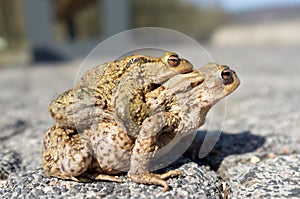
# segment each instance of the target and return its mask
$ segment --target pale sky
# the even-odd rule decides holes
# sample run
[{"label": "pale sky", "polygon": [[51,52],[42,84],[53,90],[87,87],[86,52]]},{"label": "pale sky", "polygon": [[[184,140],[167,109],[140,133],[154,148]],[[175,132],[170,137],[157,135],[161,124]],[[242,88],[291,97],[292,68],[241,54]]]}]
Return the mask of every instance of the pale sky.
[{"label": "pale sky", "polygon": [[292,5],[300,5],[300,0],[243,0],[219,0],[225,9],[231,11],[237,11],[253,9],[271,7],[276,7]]},{"label": "pale sky", "polygon": [[215,2],[219,2],[226,10],[235,12],[237,11],[239,12],[245,10],[250,10],[263,8],[272,7],[291,6],[295,5],[300,6],[300,0],[181,0],[184,1],[182,2],[187,1],[206,6],[212,5]]}]

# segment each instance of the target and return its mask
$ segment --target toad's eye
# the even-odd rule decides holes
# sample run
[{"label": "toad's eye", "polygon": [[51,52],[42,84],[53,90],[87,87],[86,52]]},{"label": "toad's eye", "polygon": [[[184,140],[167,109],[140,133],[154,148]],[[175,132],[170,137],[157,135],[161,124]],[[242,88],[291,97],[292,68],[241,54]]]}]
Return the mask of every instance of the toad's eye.
[{"label": "toad's eye", "polygon": [[221,72],[221,76],[223,80],[223,82],[225,85],[230,84],[233,82],[233,76],[232,78],[233,74],[233,71],[229,69],[225,69]]},{"label": "toad's eye", "polygon": [[178,66],[180,64],[180,60],[178,56],[179,55],[170,55],[170,57],[168,59],[168,64],[172,67]]},{"label": "toad's eye", "polygon": [[232,70],[228,69],[224,69],[221,73],[221,76],[223,80],[228,80],[232,78]]}]

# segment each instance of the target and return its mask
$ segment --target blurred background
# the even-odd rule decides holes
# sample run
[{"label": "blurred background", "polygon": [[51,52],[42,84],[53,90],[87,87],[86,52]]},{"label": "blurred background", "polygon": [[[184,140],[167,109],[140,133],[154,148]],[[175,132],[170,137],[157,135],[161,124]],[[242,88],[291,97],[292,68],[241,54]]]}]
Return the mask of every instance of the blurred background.
[{"label": "blurred background", "polygon": [[268,45],[275,46],[295,46],[300,45],[300,0],[253,0],[249,1],[229,0],[148,0],[144,1],[138,0],[8,0],[0,0],[0,67],[13,66],[22,66],[27,63],[70,60],[83,57],[101,41],[119,32],[133,28],[148,26],[170,28],[181,32],[208,46],[264,46]]},{"label": "blurred background", "polygon": [[[25,170],[8,180],[0,180],[0,195],[14,193],[9,198],[25,194],[30,198],[50,193],[63,194],[65,188],[57,191],[56,187],[67,187],[60,181],[54,184],[40,176],[42,140],[47,129],[55,123],[47,109],[50,102],[63,92],[73,87],[80,76],[78,71],[85,72],[87,68],[81,66],[91,67],[104,62],[98,61],[103,57],[108,60],[117,53],[115,44],[101,45],[102,53],[97,52],[91,60],[92,64],[87,64],[86,56],[102,41],[117,33],[139,27],[161,27],[179,31],[197,41],[204,46],[213,61],[230,66],[236,71],[241,80],[241,84],[238,89],[210,111],[206,123],[212,126],[213,130],[218,126],[224,132],[218,141],[220,147],[213,151],[213,155],[204,165],[221,165],[221,172],[215,173],[220,178],[225,176],[224,181],[232,180],[230,186],[219,186],[219,180],[216,186],[225,187],[224,194],[232,192],[242,198],[275,198],[271,193],[280,194],[278,198],[299,197],[299,164],[298,160],[300,152],[300,86],[299,82],[300,66],[300,0],[120,0],[0,0],[0,158],[0,179],[4,168],[16,161],[5,158],[1,155],[5,148],[20,153]],[[161,34],[157,36],[151,32],[140,37],[130,37],[134,41],[146,41],[150,34],[155,40],[150,42],[162,44],[163,49],[171,49],[169,45],[176,43],[179,54],[185,57],[195,53],[198,62],[190,60],[197,68],[207,63],[196,50],[174,39],[162,42]],[[85,191],[84,183],[80,183],[79,189],[70,189],[72,194],[79,191],[88,194],[96,191],[92,186],[86,186],[92,189]],[[110,196],[123,193],[122,188],[110,186],[107,190]],[[124,193],[134,194],[139,190],[134,186],[129,192],[127,183]],[[199,186],[190,185],[197,188],[197,193],[211,193],[213,189],[199,190]],[[275,163],[274,154],[292,154],[284,156]],[[184,170],[193,175],[194,171],[184,165]],[[132,47],[125,42],[116,47]],[[259,159],[257,164],[252,164],[252,157]],[[214,134],[208,134],[212,140],[216,140]],[[100,197],[104,197],[102,190],[98,191]],[[179,192],[173,188],[177,198]],[[216,177],[208,182],[215,182]],[[188,188],[184,193],[191,193]],[[38,176],[32,176],[36,171]],[[267,187],[268,182],[273,185]],[[254,151],[252,155],[247,152]],[[247,163],[250,156],[251,162]]]}]

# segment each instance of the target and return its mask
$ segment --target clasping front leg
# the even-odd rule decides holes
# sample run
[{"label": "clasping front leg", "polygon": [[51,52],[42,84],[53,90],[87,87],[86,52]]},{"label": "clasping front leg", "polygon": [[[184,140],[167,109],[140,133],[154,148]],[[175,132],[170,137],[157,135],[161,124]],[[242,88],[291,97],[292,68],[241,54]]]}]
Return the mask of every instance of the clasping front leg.
[{"label": "clasping front leg", "polygon": [[166,112],[162,112],[152,116],[148,118],[143,122],[142,127],[138,136],[135,142],[135,145],[132,152],[130,163],[130,170],[128,173],[128,175],[133,182],[145,184],[153,184],[160,185],[164,187],[163,192],[168,191],[168,185],[165,180],[170,177],[175,175],[180,176],[183,174],[178,170],[172,170],[167,172],[163,174],[158,174],[150,173],[148,167],[151,159],[155,154],[158,149],[158,143],[157,143],[159,135],[161,134],[166,127],[173,125],[176,121],[171,113]]}]

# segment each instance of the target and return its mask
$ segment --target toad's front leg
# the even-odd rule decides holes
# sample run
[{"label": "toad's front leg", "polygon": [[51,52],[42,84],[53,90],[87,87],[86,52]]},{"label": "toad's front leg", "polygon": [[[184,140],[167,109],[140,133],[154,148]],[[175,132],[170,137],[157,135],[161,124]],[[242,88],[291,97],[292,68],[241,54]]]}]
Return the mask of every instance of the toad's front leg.
[{"label": "toad's front leg", "polygon": [[150,173],[148,168],[151,157],[153,156],[159,147],[159,137],[163,134],[166,129],[170,130],[172,126],[176,126],[178,122],[177,118],[170,113],[162,112],[164,113],[159,113],[146,119],[143,123],[139,134],[137,138],[131,155],[130,166],[130,171],[127,173],[131,180],[137,183],[148,184],[153,184],[160,185],[164,187],[163,192],[168,191],[168,185],[165,180],[171,176],[176,175],[181,176],[181,172],[178,170],[172,170],[162,174],[158,174]]}]

